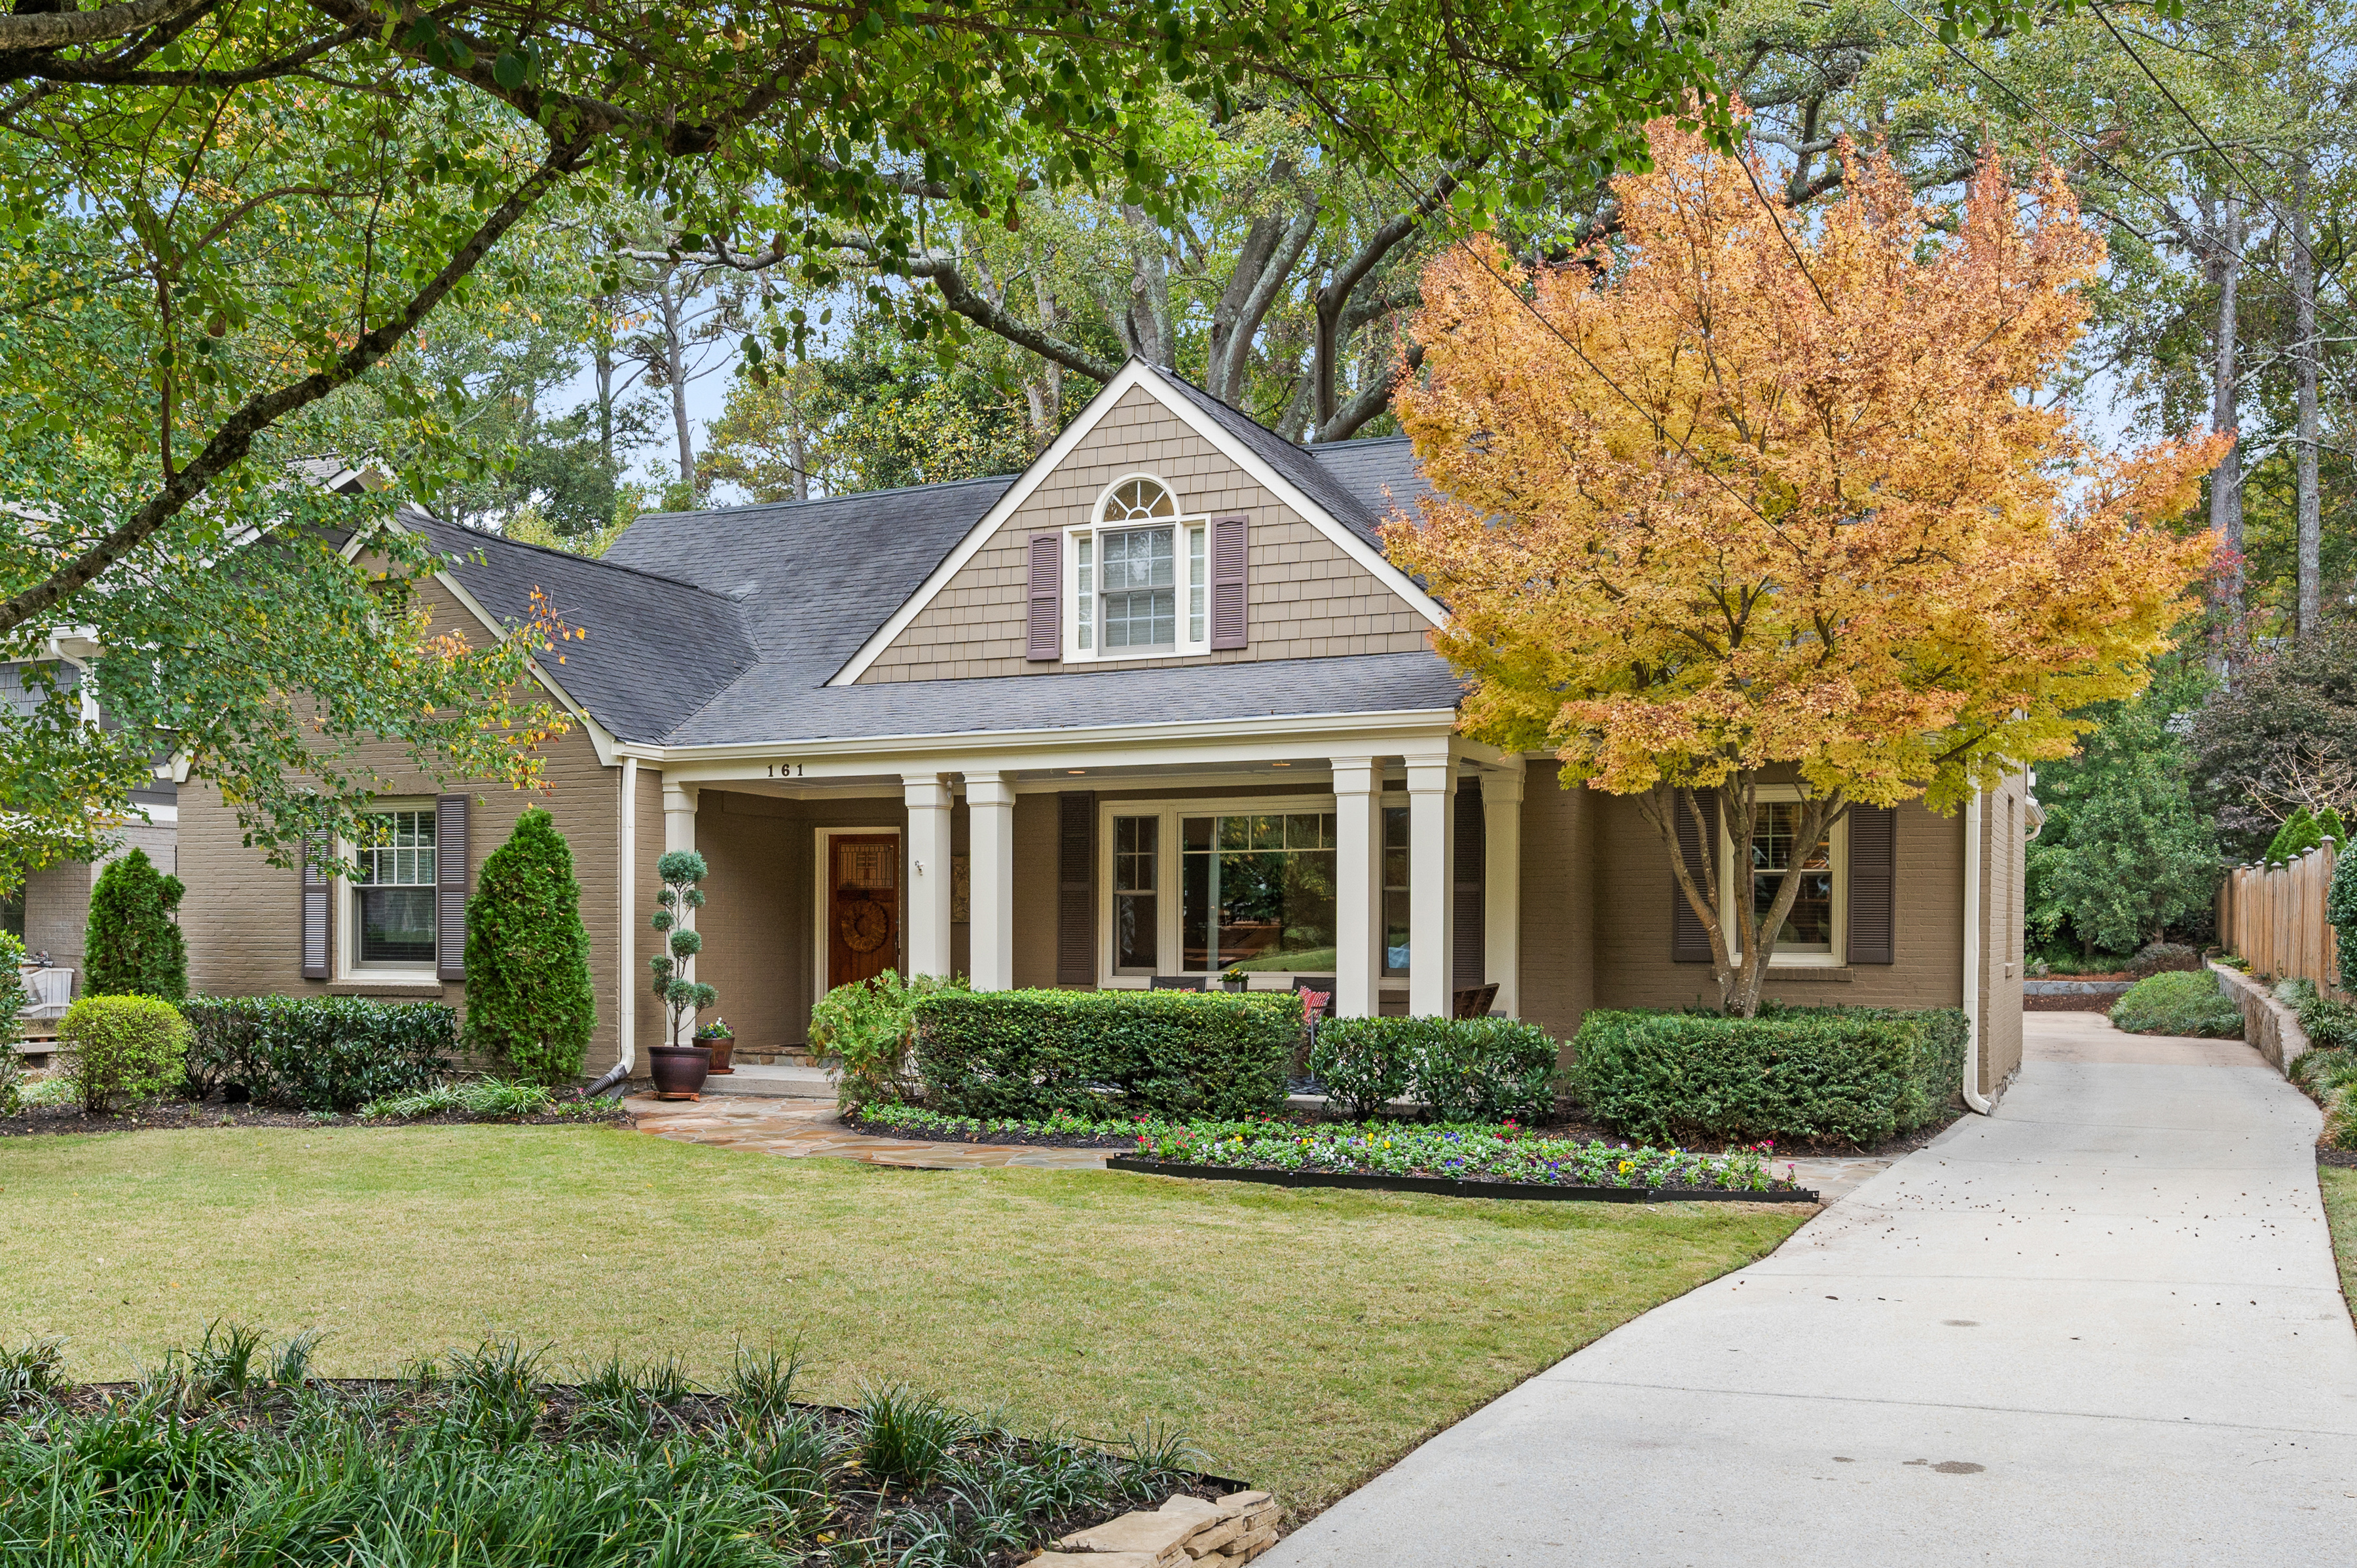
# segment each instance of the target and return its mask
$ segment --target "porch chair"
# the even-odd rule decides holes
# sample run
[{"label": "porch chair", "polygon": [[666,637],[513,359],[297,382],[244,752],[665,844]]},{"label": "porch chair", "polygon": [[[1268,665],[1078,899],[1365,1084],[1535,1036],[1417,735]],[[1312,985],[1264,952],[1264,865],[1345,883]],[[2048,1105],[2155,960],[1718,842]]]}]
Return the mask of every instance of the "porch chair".
[{"label": "porch chair", "polygon": [[1335,1016],[1334,1000],[1337,985],[1336,976],[1296,976],[1292,988],[1298,993],[1315,993],[1318,997],[1316,1016],[1322,1019]]},{"label": "porch chair", "polygon": [[1481,986],[1460,989],[1454,992],[1452,1018],[1461,1020],[1489,1016],[1495,1002],[1499,987],[1495,982]]}]

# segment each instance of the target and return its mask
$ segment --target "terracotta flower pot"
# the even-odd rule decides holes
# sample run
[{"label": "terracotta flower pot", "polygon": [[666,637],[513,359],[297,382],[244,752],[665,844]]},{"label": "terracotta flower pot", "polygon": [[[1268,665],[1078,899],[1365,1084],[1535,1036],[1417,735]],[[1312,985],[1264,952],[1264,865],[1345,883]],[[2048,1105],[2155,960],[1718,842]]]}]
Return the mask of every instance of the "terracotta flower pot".
[{"label": "terracotta flower pot", "polygon": [[699,1043],[709,1048],[711,1055],[710,1072],[714,1075],[733,1075],[733,1036],[704,1036]]},{"label": "terracotta flower pot", "polygon": [[700,1046],[655,1046],[649,1049],[650,1067],[654,1084],[654,1097],[662,1100],[697,1100],[711,1067],[713,1051]]}]

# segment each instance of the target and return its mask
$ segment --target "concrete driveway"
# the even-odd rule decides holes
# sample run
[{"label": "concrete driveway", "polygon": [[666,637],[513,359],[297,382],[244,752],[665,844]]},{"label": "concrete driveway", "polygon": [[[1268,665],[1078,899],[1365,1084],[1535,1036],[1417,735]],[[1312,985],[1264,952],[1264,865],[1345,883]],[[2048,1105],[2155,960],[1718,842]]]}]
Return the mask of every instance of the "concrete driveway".
[{"label": "concrete driveway", "polygon": [[1967,1119],[1823,1212],[1771,1257],[1638,1318],[1439,1435],[1272,1551],[1265,1568],[1529,1568],[1547,1564],[1839,1568],[1926,1564],[2313,1564],[2357,1563],[2357,1338],[2340,1294],[2314,1170],[2318,1111],[2243,1044],[2122,1036],[2098,1015],[2030,1014],[2027,1063],[1993,1119]]}]

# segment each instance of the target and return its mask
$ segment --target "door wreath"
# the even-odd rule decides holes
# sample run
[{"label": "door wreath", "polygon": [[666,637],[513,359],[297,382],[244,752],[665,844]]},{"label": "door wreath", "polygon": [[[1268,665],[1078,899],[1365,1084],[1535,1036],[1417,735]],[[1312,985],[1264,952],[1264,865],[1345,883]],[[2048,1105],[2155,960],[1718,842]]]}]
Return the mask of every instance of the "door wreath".
[{"label": "door wreath", "polygon": [[891,922],[889,915],[876,902],[864,900],[845,907],[839,915],[838,929],[845,946],[853,951],[864,954],[880,948],[890,935]]}]

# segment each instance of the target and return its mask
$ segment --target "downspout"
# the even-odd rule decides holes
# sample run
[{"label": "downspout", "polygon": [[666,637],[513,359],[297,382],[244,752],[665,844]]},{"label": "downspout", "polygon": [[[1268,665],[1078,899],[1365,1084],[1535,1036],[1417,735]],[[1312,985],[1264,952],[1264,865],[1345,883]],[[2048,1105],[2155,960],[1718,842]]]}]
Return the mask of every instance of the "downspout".
[{"label": "downspout", "polygon": [[595,1098],[626,1083],[635,1065],[634,1040],[634,972],[632,946],[635,896],[635,800],[639,758],[626,755],[621,758],[618,887],[619,891],[619,981],[618,988],[618,1063],[586,1091],[585,1098]]},{"label": "downspout", "polygon": [[1969,1110],[1985,1116],[1992,1114],[1993,1103],[1978,1091],[1982,1053],[1980,1004],[1982,792],[1976,788],[1966,803],[1964,822],[1964,912],[1962,993],[1968,1026],[1967,1058],[1961,1088]]}]

